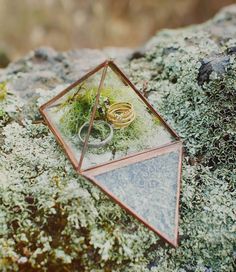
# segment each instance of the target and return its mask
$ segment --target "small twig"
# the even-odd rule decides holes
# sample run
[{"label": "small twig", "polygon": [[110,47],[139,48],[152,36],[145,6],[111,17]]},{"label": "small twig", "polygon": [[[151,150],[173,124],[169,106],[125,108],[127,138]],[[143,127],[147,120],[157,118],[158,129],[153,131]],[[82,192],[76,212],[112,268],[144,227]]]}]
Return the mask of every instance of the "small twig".
[{"label": "small twig", "polygon": [[42,124],[46,125],[46,121],[45,123],[44,119],[38,119],[40,120],[35,120],[31,122],[34,124]]}]

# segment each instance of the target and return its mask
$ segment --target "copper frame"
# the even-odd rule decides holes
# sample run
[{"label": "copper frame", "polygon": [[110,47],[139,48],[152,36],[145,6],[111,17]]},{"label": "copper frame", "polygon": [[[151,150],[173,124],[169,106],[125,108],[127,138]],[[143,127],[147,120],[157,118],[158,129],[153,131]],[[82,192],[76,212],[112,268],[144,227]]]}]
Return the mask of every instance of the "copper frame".
[{"label": "copper frame", "polygon": [[[61,145],[76,171],[83,176],[91,181],[119,205],[150,229],[156,233],[167,242],[176,248],[178,245],[178,231],[179,209],[180,187],[181,180],[182,162],[183,150],[182,143],[179,137],[176,133],[166,122],[161,116],[159,112],[155,110],[147,100],[136,88],[121,70],[116,65],[112,60],[107,60],[96,67],[57,95],[39,108],[39,110],[48,126],[55,136],[60,145]],[[104,163],[82,170],[81,167],[84,155],[85,155],[89,137],[98,103],[100,93],[106,74],[108,66],[117,74],[124,84],[130,86],[152,112],[161,122],[164,126],[175,139],[175,141],[169,143],[158,147],[147,149],[143,151],[134,153],[119,159]],[[121,167],[125,165],[134,163],[166,153],[170,152],[175,150],[179,150],[178,179],[176,199],[175,224],[175,239],[171,240],[163,233],[151,226],[148,222],[116,197],[113,193],[102,186],[96,178],[96,175],[102,173]],[[56,101],[76,86],[97,72],[103,68],[102,74],[97,93],[95,103],[93,108],[87,135],[83,147],[79,163],[70,149],[61,136],[59,132],[50,119],[46,111],[46,108],[52,105]]]}]

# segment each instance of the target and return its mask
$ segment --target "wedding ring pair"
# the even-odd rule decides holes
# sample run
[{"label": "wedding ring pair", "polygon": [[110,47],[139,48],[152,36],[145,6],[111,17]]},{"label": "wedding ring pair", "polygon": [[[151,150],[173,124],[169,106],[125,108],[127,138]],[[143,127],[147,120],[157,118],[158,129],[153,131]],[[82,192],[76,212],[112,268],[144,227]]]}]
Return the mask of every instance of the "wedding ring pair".
[{"label": "wedding ring pair", "polygon": [[[103,146],[110,142],[112,139],[114,134],[113,129],[113,128],[118,129],[127,127],[135,120],[136,116],[134,109],[132,104],[128,102],[120,102],[112,104],[108,109],[106,115],[107,119],[111,124],[103,120],[94,120],[94,124],[101,124],[109,130],[108,135],[106,139],[92,142],[88,140],[88,146],[90,147],[94,147],[98,148]],[[85,122],[80,128],[78,134],[79,139],[82,144],[86,143],[85,142],[85,137],[84,139],[82,135],[84,131],[84,130],[88,130],[89,126],[89,122]]]}]

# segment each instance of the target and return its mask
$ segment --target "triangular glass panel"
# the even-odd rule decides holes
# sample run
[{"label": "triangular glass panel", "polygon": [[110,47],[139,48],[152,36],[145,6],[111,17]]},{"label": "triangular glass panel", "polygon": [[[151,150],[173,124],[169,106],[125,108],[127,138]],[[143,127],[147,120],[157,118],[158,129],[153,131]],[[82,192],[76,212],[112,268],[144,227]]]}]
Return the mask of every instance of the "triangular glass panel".
[{"label": "triangular glass panel", "polygon": [[180,179],[180,175],[182,152],[182,145],[178,143],[162,148],[157,151],[152,151],[148,152],[144,155],[140,155],[131,161],[124,160],[118,164],[111,164],[106,167],[99,167],[91,171],[87,171],[84,175],[93,181],[104,191],[133,215],[168,242],[177,247],[178,239],[178,209],[179,201]]}]

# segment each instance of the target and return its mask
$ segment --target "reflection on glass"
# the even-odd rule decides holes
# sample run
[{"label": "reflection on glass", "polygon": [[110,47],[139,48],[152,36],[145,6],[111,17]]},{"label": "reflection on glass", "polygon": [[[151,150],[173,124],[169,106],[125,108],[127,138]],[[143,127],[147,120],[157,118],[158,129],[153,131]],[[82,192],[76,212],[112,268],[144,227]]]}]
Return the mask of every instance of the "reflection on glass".
[{"label": "reflection on glass", "polygon": [[104,187],[113,194],[156,229],[160,231],[167,236],[171,240],[175,240],[176,214],[178,179],[178,168],[180,156],[180,151],[172,151],[172,152],[149,159],[131,164],[124,167],[118,168],[95,176],[96,180]]}]

